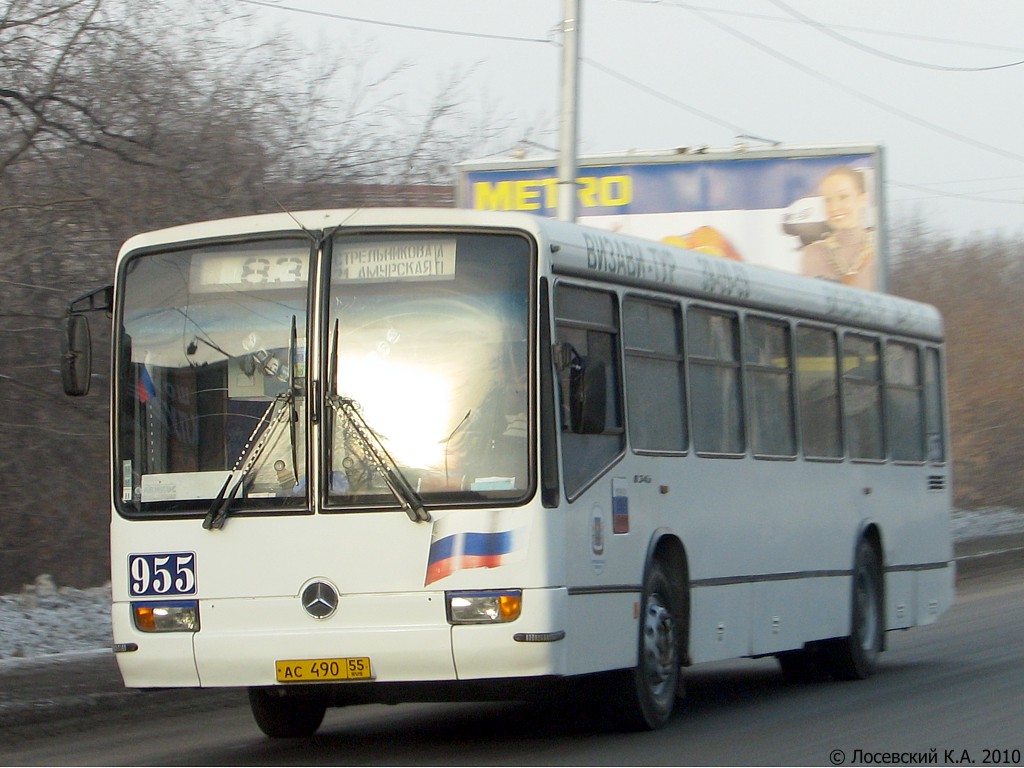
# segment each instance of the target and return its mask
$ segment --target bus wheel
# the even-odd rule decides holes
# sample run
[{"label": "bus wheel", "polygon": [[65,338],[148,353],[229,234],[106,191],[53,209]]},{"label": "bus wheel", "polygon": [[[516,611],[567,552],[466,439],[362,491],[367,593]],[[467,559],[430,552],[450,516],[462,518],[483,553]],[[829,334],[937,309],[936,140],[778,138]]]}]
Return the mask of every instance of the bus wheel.
[{"label": "bus wheel", "polygon": [[655,560],[650,567],[645,582],[640,615],[638,664],[635,668],[612,673],[612,690],[608,691],[607,703],[611,706],[617,724],[628,730],[655,730],[665,725],[672,713],[677,693],[681,661],[679,646],[680,629],[677,625],[678,608],[682,599],[661,562]]},{"label": "bus wheel", "polygon": [[863,538],[857,548],[854,567],[851,606],[851,635],[831,641],[830,651],[831,671],[836,678],[850,680],[868,678],[875,670],[883,645],[884,621],[884,604],[882,574],[879,555],[874,546]]},{"label": "bus wheel", "polygon": [[312,736],[320,726],[326,711],[326,703],[321,699],[299,695],[282,695],[278,689],[251,687],[248,692],[251,709],[257,725],[266,736],[273,738],[291,738]]}]

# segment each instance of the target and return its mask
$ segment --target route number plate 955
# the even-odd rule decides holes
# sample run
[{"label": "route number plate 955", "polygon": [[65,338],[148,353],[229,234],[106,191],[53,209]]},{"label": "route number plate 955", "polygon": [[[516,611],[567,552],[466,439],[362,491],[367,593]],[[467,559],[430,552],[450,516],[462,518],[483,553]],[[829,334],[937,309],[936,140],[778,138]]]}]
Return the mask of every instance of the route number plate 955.
[{"label": "route number plate 955", "polygon": [[296,660],[280,660],[276,662],[276,673],[277,681],[283,683],[310,683],[349,680],[373,680],[370,661],[367,657],[314,659]]}]

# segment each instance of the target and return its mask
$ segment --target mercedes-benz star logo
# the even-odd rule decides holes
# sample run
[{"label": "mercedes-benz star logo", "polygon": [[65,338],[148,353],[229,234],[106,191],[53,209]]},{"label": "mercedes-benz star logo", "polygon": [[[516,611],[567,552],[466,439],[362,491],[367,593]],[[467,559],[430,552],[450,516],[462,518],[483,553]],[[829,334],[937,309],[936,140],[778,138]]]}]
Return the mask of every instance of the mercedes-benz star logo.
[{"label": "mercedes-benz star logo", "polygon": [[338,591],[331,585],[323,581],[314,581],[303,589],[300,597],[303,608],[312,617],[318,619],[325,619],[329,617],[336,611],[339,601]]}]

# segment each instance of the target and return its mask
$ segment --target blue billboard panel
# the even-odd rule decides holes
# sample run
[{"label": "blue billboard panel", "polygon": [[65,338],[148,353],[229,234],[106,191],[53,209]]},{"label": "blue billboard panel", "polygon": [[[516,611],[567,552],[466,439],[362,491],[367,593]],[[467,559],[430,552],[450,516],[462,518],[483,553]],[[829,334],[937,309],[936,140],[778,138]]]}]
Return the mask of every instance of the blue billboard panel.
[{"label": "blue billboard panel", "polygon": [[[577,176],[579,223],[670,243],[737,260],[875,290],[885,288],[885,257],[880,235],[881,150],[875,147],[861,147],[855,152],[837,150],[802,154],[786,148],[759,151],[754,158],[740,153],[691,155],[674,162],[662,156],[648,163],[641,157],[624,162],[581,161]],[[460,181],[460,205],[474,209],[519,211],[554,217],[557,212],[557,171],[553,162],[525,168],[523,161],[510,161],[504,168],[498,163],[464,165]]]}]

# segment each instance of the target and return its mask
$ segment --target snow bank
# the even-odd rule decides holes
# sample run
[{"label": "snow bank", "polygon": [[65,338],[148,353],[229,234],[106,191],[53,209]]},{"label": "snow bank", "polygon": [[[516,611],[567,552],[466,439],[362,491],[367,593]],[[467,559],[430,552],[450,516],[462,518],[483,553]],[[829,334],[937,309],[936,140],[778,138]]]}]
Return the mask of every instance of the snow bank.
[{"label": "snow bank", "polygon": [[32,585],[26,585],[20,594],[0,595],[0,660],[95,649],[109,649],[112,643],[110,613],[110,585],[87,589],[56,586],[51,576],[41,575]]},{"label": "snow bank", "polygon": [[954,511],[952,517],[953,536],[956,543],[984,537],[1017,534],[1024,532],[1024,511],[1008,508],[984,508],[986,509]]}]

